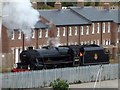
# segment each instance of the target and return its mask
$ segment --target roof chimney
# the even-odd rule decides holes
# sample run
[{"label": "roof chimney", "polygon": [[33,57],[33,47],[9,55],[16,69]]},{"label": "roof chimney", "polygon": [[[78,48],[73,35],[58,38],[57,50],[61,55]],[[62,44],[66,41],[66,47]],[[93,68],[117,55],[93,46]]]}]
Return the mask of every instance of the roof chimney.
[{"label": "roof chimney", "polygon": [[84,0],[77,0],[77,6],[80,7],[84,7]]},{"label": "roof chimney", "polygon": [[60,0],[56,0],[54,7],[55,5],[55,9],[61,10],[61,4]]},{"label": "roof chimney", "polygon": [[110,4],[108,3],[104,3],[103,5],[103,9],[109,10],[110,6]]},{"label": "roof chimney", "polygon": [[37,9],[37,2],[32,2],[32,7],[35,9]]}]

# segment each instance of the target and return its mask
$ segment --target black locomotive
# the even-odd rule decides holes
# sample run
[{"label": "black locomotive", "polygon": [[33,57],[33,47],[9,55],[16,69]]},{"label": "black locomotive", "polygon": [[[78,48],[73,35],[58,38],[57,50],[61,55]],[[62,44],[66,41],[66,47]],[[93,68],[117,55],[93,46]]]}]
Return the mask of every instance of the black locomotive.
[{"label": "black locomotive", "polygon": [[93,44],[91,45],[72,45],[68,46],[52,47],[45,47],[41,49],[34,49],[31,47],[29,47],[29,49],[24,51],[23,50],[21,54],[20,52],[20,61],[22,62],[18,63],[17,64],[17,68],[15,69],[26,69],[35,70],[48,69],[53,68],[66,67],[70,67],[84,65],[102,64],[106,64],[109,63],[109,53],[106,53],[103,48],[97,45]]}]

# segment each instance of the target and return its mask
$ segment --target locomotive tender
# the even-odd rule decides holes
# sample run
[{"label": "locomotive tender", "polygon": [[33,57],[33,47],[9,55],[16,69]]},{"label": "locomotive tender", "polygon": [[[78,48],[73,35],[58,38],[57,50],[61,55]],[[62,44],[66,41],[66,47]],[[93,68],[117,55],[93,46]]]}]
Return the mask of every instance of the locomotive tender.
[{"label": "locomotive tender", "polygon": [[24,51],[23,50],[21,54],[20,52],[20,61],[22,62],[17,63],[17,68],[12,70],[14,72],[21,70],[36,70],[49,69],[54,68],[71,67],[83,65],[87,65],[100,64],[105,64],[109,63],[109,53],[106,53],[103,48],[97,45],[93,44],[91,45],[73,45],[67,46],[51,47],[45,47],[41,49],[34,49],[31,47],[29,47],[29,49]]}]

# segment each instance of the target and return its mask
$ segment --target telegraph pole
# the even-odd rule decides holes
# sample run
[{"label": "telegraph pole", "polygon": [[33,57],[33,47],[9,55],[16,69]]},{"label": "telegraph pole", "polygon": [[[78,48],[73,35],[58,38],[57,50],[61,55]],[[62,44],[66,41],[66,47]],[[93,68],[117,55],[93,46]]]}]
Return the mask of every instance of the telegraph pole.
[{"label": "telegraph pole", "polygon": [[2,67],[2,0],[0,0],[0,71]]},{"label": "telegraph pole", "polygon": [[[2,32],[2,0],[0,0],[0,73],[2,70],[2,38],[1,40]],[[0,78],[0,90],[2,87],[2,75]]]}]

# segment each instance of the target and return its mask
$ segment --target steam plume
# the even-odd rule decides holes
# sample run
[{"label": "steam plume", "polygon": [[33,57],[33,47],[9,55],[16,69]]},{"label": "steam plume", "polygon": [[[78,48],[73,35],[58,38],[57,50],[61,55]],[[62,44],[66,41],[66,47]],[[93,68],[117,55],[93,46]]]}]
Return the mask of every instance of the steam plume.
[{"label": "steam plume", "polygon": [[49,36],[48,43],[50,47],[58,47],[60,44],[60,38],[56,37],[56,29],[57,29],[55,25],[51,22],[47,25],[49,25]]},{"label": "steam plume", "polygon": [[38,11],[32,8],[32,3],[31,5],[30,0],[17,0],[17,2],[4,2],[3,7],[3,15],[5,15],[5,17],[3,19],[3,25],[7,27],[9,30],[18,29],[24,32],[24,34],[26,34],[29,38],[31,34],[31,28],[33,28],[35,24],[39,19],[39,13],[37,12]]},{"label": "steam plume", "polygon": [[48,43],[50,47],[56,47],[60,46],[60,42],[59,38],[55,37],[57,38],[54,37],[52,37],[48,39]]}]

